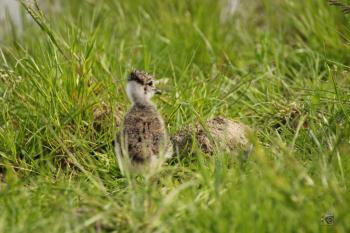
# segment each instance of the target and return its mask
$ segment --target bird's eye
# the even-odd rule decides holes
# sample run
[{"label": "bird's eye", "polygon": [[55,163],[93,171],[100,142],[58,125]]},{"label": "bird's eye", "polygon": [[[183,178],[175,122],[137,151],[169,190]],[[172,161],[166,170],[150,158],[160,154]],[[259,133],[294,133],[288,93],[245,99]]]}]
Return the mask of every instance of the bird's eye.
[{"label": "bird's eye", "polygon": [[152,86],[153,84],[153,82],[151,81],[147,83],[147,85]]}]

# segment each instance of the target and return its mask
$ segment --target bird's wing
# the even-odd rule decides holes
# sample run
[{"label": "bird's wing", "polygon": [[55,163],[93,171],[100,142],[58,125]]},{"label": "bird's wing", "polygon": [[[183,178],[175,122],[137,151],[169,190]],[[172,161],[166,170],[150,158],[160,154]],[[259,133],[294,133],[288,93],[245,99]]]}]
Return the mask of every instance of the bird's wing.
[{"label": "bird's wing", "polygon": [[150,139],[149,133],[150,135],[147,118],[141,115],[130,115],[125,118],[125,123],[123,132],[125,139],[127,143],[127,147],[128,153],[130,158],[135,162],[141,163],[148,159],[152,154],[150,150],[151,146],[150,145]]}]

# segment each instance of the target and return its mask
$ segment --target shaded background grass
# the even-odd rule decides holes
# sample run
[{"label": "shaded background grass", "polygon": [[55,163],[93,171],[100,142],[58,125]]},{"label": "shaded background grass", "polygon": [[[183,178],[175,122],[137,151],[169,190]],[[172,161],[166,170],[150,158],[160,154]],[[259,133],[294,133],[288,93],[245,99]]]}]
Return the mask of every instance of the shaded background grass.
[{"label": "shaded background grass", "polygon": [[[349,18],[339,9],[322,0],[308,1],[242,1],[235,13],[230,15],[225,1],[196,0],[190,1],[74,1],[62,1],[62,10],[56,14],[42,13],[33,6],[26,6],[35,21],[25,20],[23,33],[17,36],[14,30],[5,35],[0,50],[1,69],[0,78],[0,177],[0,232],[257,232],[313,232],[326,231],[347,232],[350,228],[349,162],[350,146]],[[168,79],[165,95],[155,101],[167,122],[169,131],[174,133],[186,125],[218,115],[239,119],[255,130],[254,149],[249,161],[244,163],[232,155],[218,151],[213,157],[201,154],[171,161],[155,177],[127,180],[121,176],[115,160],[112,143],[118,124],[129,106],[124,89],[127,73],[133,68],[146,70],[160,79]],[[322,226],[321,217],[328,212],[334,214],[336,223],[332,226]]]}]

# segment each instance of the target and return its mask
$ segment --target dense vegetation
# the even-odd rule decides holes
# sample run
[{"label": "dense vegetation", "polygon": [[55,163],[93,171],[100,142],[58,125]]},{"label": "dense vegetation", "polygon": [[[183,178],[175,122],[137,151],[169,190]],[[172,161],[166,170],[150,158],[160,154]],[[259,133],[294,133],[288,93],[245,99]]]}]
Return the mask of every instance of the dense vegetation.
[{"label": "dense vegetation", "polygon": [[[40,12],[35,6],[26,8],[33,19],[24,21],[24,30],[20,35],[13,30],[4,36],[0,49],[0,232],[261,232],[349,232],[350,228],[350,157],[350,24],[349,17],[339,7],[329,5],[326,0],[297,1],[268,0],[258,1],[250,0],[242,1],[236,11],[223,1],[204,0],[158,1],[81,1],[65,1],[58,13]],[[248,161],[240,161],[240,157],[219,151],[210,156],[201,153],[181,159],[175,158],[164,165],[160,172],[150,177],[139,176],[127,179],[120,175],[112,144],[119,123],[129,106],[124,89],[127,73],[134,68],[148,71],[160,79],[167,79],[166,94],[155,100],[172,134],[184,126],[219,115],[237,119],[254,128],[254,149]],[[327,226],[320,219],[328,213],[335,215],[335,225]]]}]

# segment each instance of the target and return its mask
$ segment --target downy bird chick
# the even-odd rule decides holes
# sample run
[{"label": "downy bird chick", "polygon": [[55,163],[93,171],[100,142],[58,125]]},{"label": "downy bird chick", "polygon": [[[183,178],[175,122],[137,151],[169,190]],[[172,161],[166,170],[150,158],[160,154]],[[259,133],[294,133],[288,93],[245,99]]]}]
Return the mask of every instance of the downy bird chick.
[{"label": "downy bird chick", "polygon": [[163,120],[156,107],[151,101],[154,94],[160,93],[158,89],[155,86],[155,81],[153,77],[145,72],[138,71],[134,71],[129,75],[126,89],[128,97],[132,103],[132,107],[125,116],[121,131],[117,135],[115,149],[120,169],[124,174],[127,166],[130,168],[136,168],[136,172],[145,167],[151,168],[172,155],[172,146],[167,134]]}]

